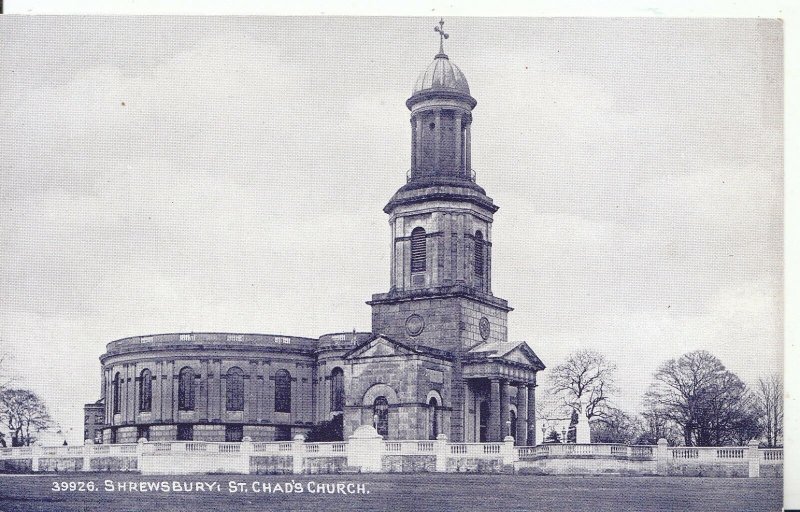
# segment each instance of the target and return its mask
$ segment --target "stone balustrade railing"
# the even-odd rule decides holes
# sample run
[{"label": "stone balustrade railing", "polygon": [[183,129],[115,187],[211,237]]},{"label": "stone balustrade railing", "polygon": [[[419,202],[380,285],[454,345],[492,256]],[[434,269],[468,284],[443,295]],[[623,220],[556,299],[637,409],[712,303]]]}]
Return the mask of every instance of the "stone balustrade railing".
[{"label": "stone balustrade railing", "polygon": [[767,467],[770,477],[782,473],[783,449],[759,449],[757,444],[735,447],[668,447],[665,442],[655,445],[589,444],[544,444],[536,446],[515,447],[510,436],[500,443],[450,443],[442,434],[435,440],[411,440],[385,441],[375,434],[364,438],[352,437],[347,442],[305,443],[301,436],[290,442],[147,442],[124,444],[42,447],[37,446],[0,449],[0,471],[139,471],[145,474],[223,472],[245,473],[260,472],[337,472],[349,470],[374,472],[391,471],[501,471],[510,468],[536,468],[569,474],[573,472],[632,472],[638,474],[671,474],[695,467],[707,472],[709,468],[719,468],[723,476],[759,476],[761,466]]}]

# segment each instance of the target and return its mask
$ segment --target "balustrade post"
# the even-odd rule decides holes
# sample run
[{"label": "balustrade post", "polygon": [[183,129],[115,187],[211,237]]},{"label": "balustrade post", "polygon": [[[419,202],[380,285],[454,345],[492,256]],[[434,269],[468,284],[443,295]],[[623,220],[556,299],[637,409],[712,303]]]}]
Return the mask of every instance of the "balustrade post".
[{"label": "balustrade post", "polygon": [[142,437],[137,440],[137,442],[135,446],[136,450],[137,468],[141,473],[143,466],[143,462],[144,454],[147,450],[147,446],[148,440]]},{"label": "balustrade post", "polygon": [[447,460],[449,453],[449,445],[447,436],[444,434],[439,434],[436,439],[434,447],[436,459],[436,472],[447,472]]},{"label": "balustrade post", "polygon": [[358,469],[362,472],[381,472],[382,468],[382,459],[385,448],[385,442],[382,436],[378,434],[374,427],[370,425],[362,425],[355,430],[349,438],[347,450],[347,465]]},{"label": "balustrade post", "polygon": [[250,474],[250,459],[253,452],[253,445],[252,440],[249,436],[245,436],[242,440],[240,448],[241,466],[242,473],[246,474]]},{"label": "balustrade post", "polygon": [[294,438],[292,448],[293,470],[293,474],[302,474],[304,465],[305,437],[303,434],[297,434]]},{"label": "balustrade post", "polygon": [[749,466],[748,476],[751,478],[756,478],[760,477],[759,444],[757,440],[751,440],[748,444],[747,454]]},{"label": "balustrade post", "polygon": [[[91,470],[91,459],[92,445],[84,444],[83,447],[83,464],[82,471],[86,472]],[[141,463],[138,460],[137,463]],[[139,467],[141,466],[136,466]]]},{"label": "balustrade post", "polygon": [[666,476],[668,473],[669,456],[668,443],[666,439],[660,438],[657,445],[656,452],[656,473],[662,476]]},{"label": "balustrade post", "polygon": [[511,435],[504,437],[502,448],[501,446],[501,451],[503,463],[504,466],[512,466],[517,461],[516,450],[514,446],[514,439]]},{"label": "balustrade post", "polygon": [[32,468],[32,472],[39,472],[39,463],[40,447],[34,444],[31,448]]}]

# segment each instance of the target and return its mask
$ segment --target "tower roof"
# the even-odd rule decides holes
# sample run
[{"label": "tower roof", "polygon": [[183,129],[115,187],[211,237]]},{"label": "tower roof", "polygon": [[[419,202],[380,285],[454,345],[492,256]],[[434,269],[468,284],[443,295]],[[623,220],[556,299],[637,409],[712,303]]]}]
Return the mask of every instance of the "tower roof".
[{"label": "tower roof", "polygon": [[456,91],[468,95],[470,94],[469,86],[465,76],[457,66],[451,62],[447,55],[443,53],[439,53],[435,57],[432,63],[420,74],[415,83],[412,95],[429,90],[445,90]]}]

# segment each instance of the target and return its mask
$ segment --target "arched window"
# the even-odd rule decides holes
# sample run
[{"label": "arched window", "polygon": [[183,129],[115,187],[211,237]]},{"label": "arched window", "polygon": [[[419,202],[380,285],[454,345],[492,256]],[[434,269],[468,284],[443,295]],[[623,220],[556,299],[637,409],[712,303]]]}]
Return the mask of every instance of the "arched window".
[{"label": "arched window", "polygon": [[412,229],[411,238],[411,272],[424,272],[426,269],[426,233],[424,229],[420,227]]},{"label": "arched window", "polygon": [[244,374],[243,370],[237,367],[229,368],[226,378],[226,409],[229,411],[243,411],[244,405]]},{"label": "arched window", "polygon": [[374,411],[373,416],[376,430],[379,435],[386,437],[388,437],[389,430],[388,413],[389,413],[388,400],[383,396],[378,396],[374,402]]},{"label": "arched window", "polygon": [[120,413],[121,409],[120,384],[120,375],[118,371],[115,375],[112,385],[112,405],[114,414]]},{"label": "arched window", "polygon": [[192,368],[188,367],[184,367],[179,374],[178,401],[178,409],[181,411],[190,411],[194,410],[194,372]]},{"label": "arched window", "polygon": [[430,439],[436,439],[439,433],[438,416],[438,410],[437,412],[438,402],[435,397],[431,397],[429,401],[429,412],[430,434]]},{"label": "arched window", "polygon": [[291,412],[291,375],[287,370],[281,369],[276,372],[275,377],[275,412]]},{"label": "arched window", "polygon": [[482,276],[484,272],[485,249],[485,245],[482,232],[481,231],[477,231],[474,238],[475,246],[475,263],[474,270],[476,275]]},{"label": "arched window", "polygon": [[345,403],[344,382],[344,373],[342,368],[336,367],[331,374],[331,411],[343,411]]},{"label": "arched window", "polygon": [[140,373],[139,396],[139,412],[151,412],[152,396],[152,374],[149,369],[145,369]]}]

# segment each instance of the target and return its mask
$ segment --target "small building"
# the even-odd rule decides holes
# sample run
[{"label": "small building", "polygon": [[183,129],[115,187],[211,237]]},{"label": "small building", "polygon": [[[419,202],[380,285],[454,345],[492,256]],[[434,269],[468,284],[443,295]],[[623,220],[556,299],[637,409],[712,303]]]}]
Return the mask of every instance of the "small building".
[{"label": "small building", "polygon": [[84,444],[98,444],[102,443],[102,432],[105,422],[105,409],[104,398],[95,402],[84,405]]}]

